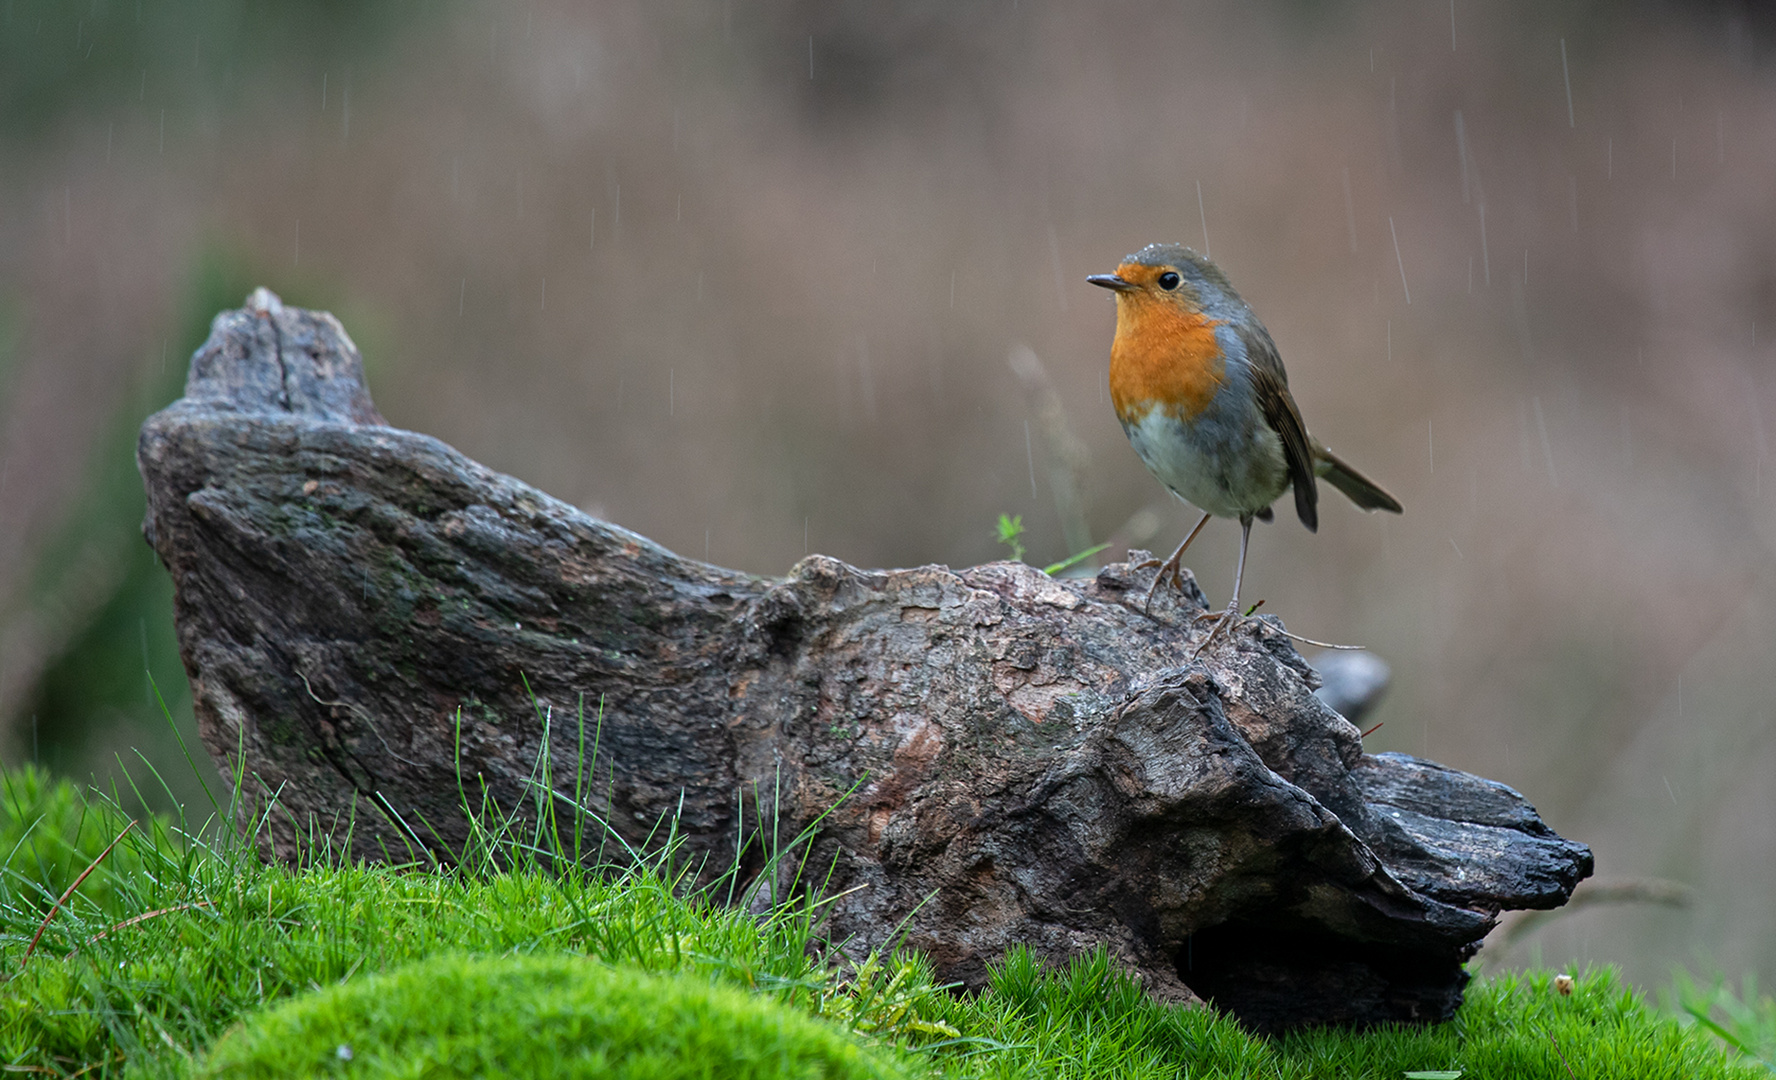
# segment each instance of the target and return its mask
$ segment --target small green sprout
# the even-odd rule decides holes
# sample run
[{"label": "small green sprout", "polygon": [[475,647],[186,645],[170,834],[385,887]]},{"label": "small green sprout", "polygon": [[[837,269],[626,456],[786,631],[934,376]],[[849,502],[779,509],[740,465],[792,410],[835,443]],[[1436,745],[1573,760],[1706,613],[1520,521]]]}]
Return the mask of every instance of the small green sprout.
[{"label": "small green sprout", "polygon": [[997,541],[1011,549],[1011,558],[1015,561],[1022,561],[1026,552],[1022,539],[1025,529],[1020,515],[1014,516],[1000,513],[997,524]]}]

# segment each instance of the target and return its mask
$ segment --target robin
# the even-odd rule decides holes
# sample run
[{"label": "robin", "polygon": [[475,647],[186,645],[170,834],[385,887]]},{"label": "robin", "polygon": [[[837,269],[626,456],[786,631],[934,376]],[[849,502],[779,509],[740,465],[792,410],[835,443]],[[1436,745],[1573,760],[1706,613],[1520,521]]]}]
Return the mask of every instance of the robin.
[{"label": "robin", "polygon": [[1349,466],[1308,433],[1288,387],[1286,371],[1269,334],[1218,267],[1189,248],[1175,244],[1152,244],[1125,258],[1114,273],[1091,275],[1086,280],[1116,293],[1117,319],[1109,376],[1111,399],[1126,435],[1148,470],[1176,495],[1203,511],[1203,516],[1161,567],[1147,595],[1148,608],[1159,585],[1169,577],[1181,587],[1180,558],[1211,516],[1238,518],[1243,529],[1231,604],[1201,647],[1236,618],[1252,521],[1273,519],[1271,505],[1292,487],[1297,515],[1310,532],[1317,531],[1317,478],[1324,478],[1362,509],[1402,512],[1397,500]]}]

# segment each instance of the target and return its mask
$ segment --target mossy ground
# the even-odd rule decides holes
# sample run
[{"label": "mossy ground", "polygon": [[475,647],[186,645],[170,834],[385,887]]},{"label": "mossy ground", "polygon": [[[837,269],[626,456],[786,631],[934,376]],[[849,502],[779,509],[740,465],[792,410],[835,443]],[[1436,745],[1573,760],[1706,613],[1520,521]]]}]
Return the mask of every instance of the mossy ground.
[{"label": "mossy ground", "polygon": [[[543,873],[535,863],[452,871],[333,865],[323,857],[302,870],[263,864],[233,836],[168,842],[166,829],[134,828],[46,925],[43,917],[68,881],[67,866],[88,864],[125,824],[115,809],[52,784],[13,785],[20,796],[0,806],[0,834],[11,837],[0,902],[0,1060],[12,1072],[49,1076],[274,1075],[221,1069],[277,1023],[301,1053],[364,1073],[363,1059],[331,1058],[347,1029],[415,1031],[475,1016],[475,994],[596,1013],[596,1001],[673,988],[708,999],[708,1011],[671,1025],[682,1036],[715,1039],[794,1021],[809,1062],[834,1046],[837,1065],[791,1069],[793,1051],[773,1052],[784,1076],[900,1074],[965,1078],[1398,1077],[1410,1071],[1460,1071],[1467,1077],[1551,1078],[1768,1077],[1763,1066],[1651,1007],[1604,969],[1580,974],[1570,996],[1557,992],[1548,973],[1477,980],[1455,1022],[1431,1028],[1303,1032],[1278,1040],[1256,1039],[1213,1011],[1155,1005],[1101,953],[1049,972],[1019,951],[1006,956],[985,993],[963,996],[938,985],[920,957],[874,957],[859,967],[830,962],[816,901],[783,907],[762,918],[703,900],[664,857],[619,874]],[[407,965],[427,960],[485,975],[478,991],[432,992],[398,981]],[[436,1069],[382,1075],[502,1076],[461,1056],[480,1036],[467,1032]],[[480,1045],[489,1053],[527,1037],[529,1014],[521,1010]],[[584,992],[562,988],[559,971],[600,971]],[[665,1006],[630,1015],[630,1047]]]},{"label": "mossy ground", "polygon": [[904,1074],[887,1059],[837,1027],[742,990],[687,975],[650,975],[569,955],[476,957],[448,954],[304,995],[254,1015],[215,1044],[197,1075],[208,1080],[273,1080],[314,1077],[408,1078],[446,1076],[519,1077],[537,1080],[891,1080]]}]

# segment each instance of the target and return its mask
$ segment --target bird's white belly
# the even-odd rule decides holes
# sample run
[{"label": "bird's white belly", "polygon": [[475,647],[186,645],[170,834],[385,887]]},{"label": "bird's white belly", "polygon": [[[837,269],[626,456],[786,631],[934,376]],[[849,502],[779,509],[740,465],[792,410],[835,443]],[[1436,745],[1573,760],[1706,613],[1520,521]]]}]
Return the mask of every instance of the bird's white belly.
[{"label": "bird's white belly", "polygon": [[1221,424],[1208,413],[1194,422],[1184,422],[1155,407],[1135,421],[1123,423],[1131,444],[1150,472],[1177,495],[1209,514],[1236,518],[1263,510],[1288,490],[1289,480],[1280,437],[1265,424]]}]

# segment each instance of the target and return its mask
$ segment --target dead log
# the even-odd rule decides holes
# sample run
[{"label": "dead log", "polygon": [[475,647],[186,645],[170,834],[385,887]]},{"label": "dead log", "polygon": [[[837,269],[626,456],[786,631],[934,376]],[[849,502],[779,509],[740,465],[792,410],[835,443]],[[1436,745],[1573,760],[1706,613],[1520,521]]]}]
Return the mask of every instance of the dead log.
[{"label": "dead log", "polygon": [[[1558,907],[1593,866],[1589,850],[1554,834],[1511,788],[1401,754],[1364,755],[1356,728],[1315,698],[1316,676],[1271,617],[1257,618],[1192,662],[1204,600],[1194,586],[1141,614],[1148,573],[1115,563],[1089,579],[1057,580],[1020,563],[868,572],[816,555],[771,580],[691,561],[475,463],[435,438],[386,426],[370,400],[355,347],[331,315],[291,309],[261,289],[243,310],[222,313],[191,364],[185,397],[145,422],[137,454],[150,505],[144,531],[175,580],[178,632],[204,743],[219,764],[255,775],[243,821],[277,793],[269,854],[296,859],[309,831],[350,845],[355,857],[452,857],[466,839],[458,779],[513,809],[534,803],[531,776],[546,738],[561,791],[579,769],[590,810],[636,846],[669,818],[690,853],[794,889],[797,860],[768,861],[766,849],[817,823],[806,863],[830,895],[829,931],[854,952],[885,944],[899,930],[948,977],[978,988],[1007,947],[1021,942],[1052,963],[1102,945],[1165,998],[1205,997],[1265,1031],[1299,1024],[1442,1020],[1459,1004],[1467,960],[1503,909]],[[598,716],[596,754],[582,753],[579,716]]]}]

